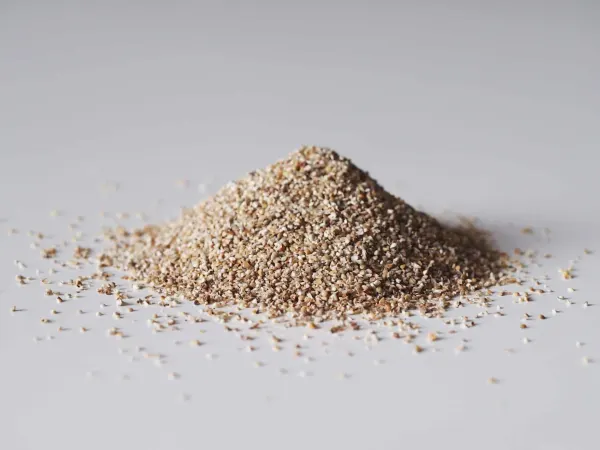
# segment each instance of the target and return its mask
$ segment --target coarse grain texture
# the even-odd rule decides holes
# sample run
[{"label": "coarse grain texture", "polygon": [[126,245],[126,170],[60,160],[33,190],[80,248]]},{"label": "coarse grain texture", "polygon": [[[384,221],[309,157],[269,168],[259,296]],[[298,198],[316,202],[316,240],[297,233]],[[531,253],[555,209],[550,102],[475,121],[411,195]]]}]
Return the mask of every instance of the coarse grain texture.
[{"label": "coarse grain texture", "polygon": [[231,305],[253,308],[272,317],[285,317],[297,323],[317,328],[316,322],[329,319],[343,319],[353,314],[364,314],[377,318],[415,310],[428,317],[441,317],[455,296],[468,294],[482,288],[510,282],[511,266],[506,256],[493,249],[474,228],[449,228],[389,193],[365,172],[332,150],[314,147],[304,147],[285,159],[224,187],[215,195],[191,209],[184,210],[180,218],[173,222],[131,231],[119,228],[107,235],[113,246],[98,257],[99,267],[115,266],[130,273],[132,282],[144,284],[166,296],[181,296],[198,304]]}]

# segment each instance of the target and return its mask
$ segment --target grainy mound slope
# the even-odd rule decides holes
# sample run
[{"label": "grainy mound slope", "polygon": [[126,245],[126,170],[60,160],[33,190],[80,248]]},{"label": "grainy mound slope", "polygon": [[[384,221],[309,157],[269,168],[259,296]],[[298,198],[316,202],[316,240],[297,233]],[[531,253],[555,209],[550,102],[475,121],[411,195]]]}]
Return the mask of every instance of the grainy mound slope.
[{"label": "grainy mound slope", "polygon": [[307,320],[334,318],[356,313],[387,315],[415,309],[428,316],[440,316],[452,297],[502,282],[508,269],[506,258],[469,234],[445,227],[428,215],[417,211],[400,199],[387,192],[365,172],[332,150],[314,147],[304,147],[287,158],[224,187],[213,197],[184,212],[178,221],[112,236],[116,246],[108,253],[119,267],[130,272],[133,279],[148,284],[164,295],[181,295],[200,304],[232,304],[256,308],[273,316],[291,313],[293,317]]}]

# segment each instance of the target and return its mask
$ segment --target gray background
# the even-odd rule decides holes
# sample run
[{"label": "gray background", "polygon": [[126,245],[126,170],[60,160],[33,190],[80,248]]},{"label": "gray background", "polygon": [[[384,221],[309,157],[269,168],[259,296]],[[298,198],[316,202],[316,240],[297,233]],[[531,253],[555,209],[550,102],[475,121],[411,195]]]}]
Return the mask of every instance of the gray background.
[{"label": "gray background", "polygon": [[[396,448],[587,449],[596,448],[600,392],[598,307],[580,308],[584,300],[598,304],[598,253],[582,258],[577,278],[568,284],[558,279],[556,271],[590,247],[598,251],[600,218],[598,167],[600,100],[600,6],[595,1],[413,2],[240,2],[124,2],[10,1],[0,1],[0,337],[0,447],[8,449],[202,448]],[[308,364],[260,345],[256,355],[239,351],[240,341],[207,324],[207,348],[197,351],[172,345],[191,336],[151,335],[142,320],[130,325],[132,339],[118,344],[104,336],[110,317],[101,326],[92,313],[77,317],[78,307],[95,311],[101,299],[92,294],[79,305],[66,305],[58,323],[75,327],[70,335],[50,332],[38,322],[53,307],[40,286],[18,289],[14,282],[14,258],[44,269],[37,252],[29,249],[28,229],[46,231],[54,238],[69,237],[67,226],[77,214],[86,216],[83,231],[92,236],[103,225],[114,225],[114,212],[145,211],[153,222],[165,220],[200,199],[197,183],[208,183],[211,189],[282,157],[303,143],[331,146],[363,166],[395,194],[436,215],[462,214],[479,217],[505,249],[530,246],[555,255],[537,272],[550,274],[557,295],[567,295],[567,286],[577,287],[573,307],[529,331],[533,342],[524,347],[518,321],[523,312],[539,313],[561,306],[553,295],[525,307],[503,300],[508,317],[492,320],[439,344],[440,352],[412,356],[409,347],[385,341],[368,351],[360,341],[319,337],[315,341],[332,340],[330,356],[315,342],[309,352],[316,360]],[[115,349],[144,345],[170,354],[168,368],[156,369],[146,361],[131,363]],[[469,351],[456,357],[453,350],[461,337],[472,339]],[[537,228],[533,237],[522,236],[518,230],[527,224]],[[168,382],[168,369],[182,373],[181,381]],[[56,340],[32,343],[33,336],[57,335]],[[597,360],[587,368],[580,363],[584,354]],[[80,337],[76,323],[90,326],[90,332]],[[180,179],[191,180],[188,190],[175,187]],[[490,375],[501,379],[497,387],[485,384]],[[552,230],[550,243],[539,231],[545,226]],[[9,226],[21,229],[18,236],[5,236]],[[204,352],[218,353],[218,361],[206,361]],[[343,370],[353,376],[342,382],[335,377]],[[117,193],[105,187],[112,181],[121,183]],[[10,316],[12,304],[28,310]],[[302,369],[314,373],[305,379],[295,375]],[[277,374],[280,366],[291,370],[286,378]],[[48,216],[54,208],[63,212],[59,219]],[[182,404],[180,394],[189,392],[191,400]],[[266,363],[260,370],[252,367],[256,359]],[[508,347],[518,350],[510,357],[502,350]]]}]

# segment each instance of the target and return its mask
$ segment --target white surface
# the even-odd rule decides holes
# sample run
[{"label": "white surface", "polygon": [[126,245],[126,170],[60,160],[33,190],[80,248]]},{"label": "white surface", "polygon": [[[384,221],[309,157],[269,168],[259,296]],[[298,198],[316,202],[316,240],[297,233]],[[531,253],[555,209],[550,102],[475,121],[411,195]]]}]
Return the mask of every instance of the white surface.
[{"label": "white surface", "polygon": [[[253,7],[232,1],[173,5],[169,2],[96,2],[84,6],[61,2],[1,2],[0,7],[0,228],[19,228],[18,236],[0,235],[0,449],[60,449],[333,448],[596,449],[600,391],[600,307],[598,272],[600,268],[599,135],[600,8],[593,2],[443,2],[372,3],[368,7],[342,2],[318,6],[261,2]],[[330,146],[350,157],[405,200],[439,216],[447,211],[479,217],[495,234],[502,248],[531,247],[555,255],[536,272],[547,273],[556,292],[524,307],[502,298],[507,317],[482,319],[481,325],[438,343],[439,351],[412,356],[410,346],[387,340],[367,351],[363,342],[316,333],[305,352],[316,360],[308,363],[293,358],[289,342],[276,354],[262,337],[254,354],[241,351],[242,342],[213,324],[203,324],[204,336],[187,327],[181,334],[152,335],[143,320],[154,311],[139,311],[139,322],[123,325],[132,337],[119,342],[104,336],[114,319],[94,317],[102,299],[94,293],[64,305],[55,325],[38,323],[56,304],[43,295],[42,286],[16,287],[14,258],[28,264],[27,274],[49,267],[29,245],[28,230],[45,231],[51,243],[70,236],[67,226],[78,214],[86,217],[81,229],[90,236],[115,220],[102,220],[98,212],[146,211],[154,222],[176,216],[179,206],[198,202],[197,183],[210,182],[212,188],[280,158],[304,142]],[[157,368],[147,360],[131,363],[116,348],[134,349],[137,344],[169,355],[166,367]],[[524,312],[549,314],[556,307],[564,311],[526,331],[534,342],[524,345],[518,321]],[[570,283],[560,280],[556,270],[582,254],[585,246],[597,251],[578,262],[578,277]],[[199,349],[174,345],[173,339],[189,340],[194,335],[207,343]],[[463,337],[469,339],[469,351],[457,356],[453,350]],[[121,183],[120,191],[111,194],[101,187],[109,181]],[[518,230],[526,224],[537,228],[534,237],[522,236]],[[571,296],[575,304],[566,309],[555,295]],[[174,186],[179,178],[192,181],[188,190]],[[543,227],[552,229],[551,243],[540,237]],[[49,334],[57,339],[34,343],[32,338]],[[183,374],[177,382],[166,379],[170,370]],[[324,353],[321,340],[332,341],[330,356]],[[53,208],[64,212],[60,218],[48,216]],[[212,362],[204,358],[207,351],[220,356]],[[341,371],[352,375],[347,381],[336,378]],[[10,314],[12,304],[28,311]],[[313,377],[298,377],[300,370],[313,372]],[[584,355],[597,361],[583,367]],[[428,321],[426,329],[446,329]],[[79,325],[89,326],[89,333],[79,334]],[[286,377],[277,372],[282,366],[291,371]],[[299,342],[305,330],[292,330]],[[73,330],[56,333],[61,324]],[[492,375],[500,384],[486,384]]]}]

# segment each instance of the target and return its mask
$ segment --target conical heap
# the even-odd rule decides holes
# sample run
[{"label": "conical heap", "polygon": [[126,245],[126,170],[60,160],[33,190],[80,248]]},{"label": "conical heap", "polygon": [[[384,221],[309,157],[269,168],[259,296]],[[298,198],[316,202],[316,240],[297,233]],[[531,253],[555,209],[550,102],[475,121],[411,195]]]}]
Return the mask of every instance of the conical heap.
[{"label": "conical heap", "polygon": [[163,295],[179,295],[201,304],[233,304],[255,308],[274,317],[290,313],[293,318],[310,320],[338,318],[357,313],[392,315],[415,309],[428,316],[441,316],[452,297],[501,282],[508,264],[500,254],[465,233],[448,228],[387,192],[373,179],[349,160],[328,149],[306,146],[285,159],[224,187],[213,197],[184,212],[177,221],[159,226],[152,226],[116,237],[117,244],[111,255],[120,267],[129,271],[133,279],[148,284]]}]

